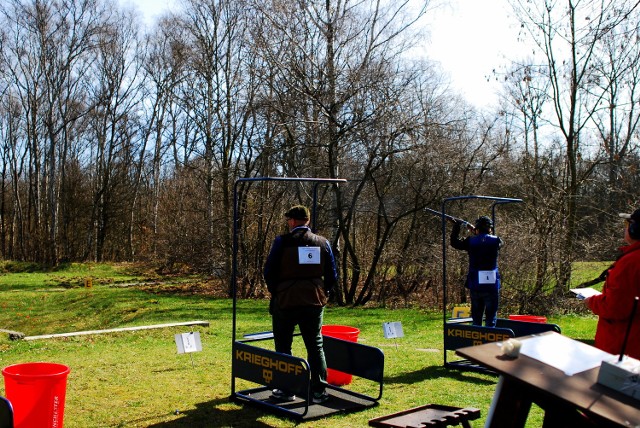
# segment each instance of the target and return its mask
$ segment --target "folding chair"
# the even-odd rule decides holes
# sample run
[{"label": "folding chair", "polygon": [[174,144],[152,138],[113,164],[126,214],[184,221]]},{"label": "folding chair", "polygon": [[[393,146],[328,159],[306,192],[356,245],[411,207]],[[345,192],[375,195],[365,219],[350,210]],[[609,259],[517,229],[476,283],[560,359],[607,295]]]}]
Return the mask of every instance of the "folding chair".
[{"label": "folding chair", "polygon": [[13,419],[13,409],[11,403],[5,397],[0,397],[0,428],[14,428]]}]

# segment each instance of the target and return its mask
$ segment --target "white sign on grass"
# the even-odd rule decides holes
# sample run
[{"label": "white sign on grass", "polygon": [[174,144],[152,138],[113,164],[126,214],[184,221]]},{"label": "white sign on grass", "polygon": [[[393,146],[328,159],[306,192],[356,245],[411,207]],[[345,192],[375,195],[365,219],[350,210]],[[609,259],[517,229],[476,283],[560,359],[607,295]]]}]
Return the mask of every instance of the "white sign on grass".
[{"label": "white sign on grass", "polygon": [[202,347],[200,339],[200,332],[191,332],[189,333],[175,334],[175,341],[177,346],[177,350],[179,354],[196,352],[202,351]]},{"label": "white sign on grass", "polygon": [[404,336],[401,322],[387,322],[383,324],[384,337],[388,339],[393,338],[398,338]]}]

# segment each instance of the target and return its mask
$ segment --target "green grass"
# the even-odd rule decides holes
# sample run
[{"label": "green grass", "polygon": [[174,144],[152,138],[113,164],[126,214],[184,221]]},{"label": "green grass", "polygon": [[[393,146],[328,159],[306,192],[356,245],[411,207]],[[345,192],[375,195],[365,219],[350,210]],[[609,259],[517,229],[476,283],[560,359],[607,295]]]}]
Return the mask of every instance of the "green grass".
[{"label": "green grass", "polygon": [[37,264],[22,262],[5,261],[0,263],[0,290],[30,290],[47,288],[51,287],[64,288],[84,287],[86,279],[91,278],[93,283],[120,283],[143,279],[148,279],[148,273],[137,271],[135,265],[123,264],[69,263],[58,266],[54,269],[47,269]]},{"label": "green grass", "polygon": [[[595,279],[606,269],[611,265],[611,262],[576,262],[572,271],[572,276],[571,281],[572,287],[578,287],[581,283]],[[602,282],[594,286],[595,289],[602,290]]]},{"label": "green grass", "polygon": [[[20,331],[32,335],[193,320],[209,320],[210,327],[195,327],[201,336],[203,352],[185,355],[177,355],[173,335],[189,331],[189,327],[116,333],[32,341],[10,341],[4,334],[0,339],[0,366],[35,361],[57,362],[70,366],[65,413],[65,427],[158,427],[169,428],[192,427],[365,427],[369,419],[431,403],[480,409],[483,417],[472,426],[483,426],[498,378],[488,375],[443,368],[442,337],[442,313],[416,309],[396,310],[328,307],[325,316],[325,324],[351,325],[361,329],[359,342],[382,349],[385,354],[384,393],[379,406],[364,411],[298,424],[290,420],[230,402],[232,319],[232,301],[201,296],[146,292],[137,287],[115,287],[110,284],[145,279],[144,275],[132,272],[130,266],[94,267],[90,272],[96,279],[93,287],[60,287],[55,278],[83,278],[86,274],[71,265],[66,270],[53,272],[35,272],[29,275],[42,275],[38,281],[13,276],[21,273],[6,273],[0,277],[2,290],[11,290],[0,293],[0,328]],[[238,301],[238,334],[270,330],[267,301]],[[572,315],[548,319],[561,327],[565,335],[588,342],[594,337],[596,317]],[[385,339],[382,330],[382,322],[402,321],[405,337],[393,340]],[[526,427],[542,426],[541,410],[534,407]],[[368,388],[366,381],[355,379],[350,388]],[[295,354],[304,357],[303,344],[296,342]]]}]

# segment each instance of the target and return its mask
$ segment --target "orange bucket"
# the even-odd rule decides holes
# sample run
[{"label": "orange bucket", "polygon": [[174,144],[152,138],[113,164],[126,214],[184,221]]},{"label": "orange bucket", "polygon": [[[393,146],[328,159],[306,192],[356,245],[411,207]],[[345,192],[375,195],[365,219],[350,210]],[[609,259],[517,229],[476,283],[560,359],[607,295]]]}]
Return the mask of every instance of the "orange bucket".
[{"label": "orange bucket", "polygon": [[[336,325],[325,325],[320,329],[323,335],[340,339],[353,342],[357,342],[358,336],[361,331],[357,328],[348,326]],[[352,381],[352,375],[336,370],[327,367],[327,382],[332,385],[339,386],[350,384]]]}]

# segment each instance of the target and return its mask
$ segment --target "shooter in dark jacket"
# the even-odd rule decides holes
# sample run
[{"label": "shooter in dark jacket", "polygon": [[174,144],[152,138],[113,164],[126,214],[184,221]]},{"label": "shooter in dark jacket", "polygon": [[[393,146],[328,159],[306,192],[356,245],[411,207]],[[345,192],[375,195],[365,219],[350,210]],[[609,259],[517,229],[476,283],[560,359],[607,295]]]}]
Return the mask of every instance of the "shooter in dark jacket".
[{"label": "shooter in dark jacket", "polygon": [[469,267],[465,286],[470,289],[472,323],[481,327],[483,315],[485,319],[485,326],[494,328],[496,324],[499,300],[500,278],[497,261],[500,249],[504,243],[500,237],[493,235],[493,222],[489,217],[483,216],[476,220],[473,235],[462,239],[458,237],[463,223],[457,220],[453,226],[450,238],[450,244],[455,249],[467,251],[469,256]]},{"label": "shooter in dark jacket", "polygon": [[[289,232],[276,237],[273,243],[265,265],[264,276],[268,289],[272,295],[270,309],[276,351],[291,355],[294,329],[298,326],[307,351],[311,374],[312,403],[324,403],[329,397],[326,392],[327,380],[327,370],[321,331],[324,309],[330,292],[337,285],[337,271],[331,246],[327,239],[312,232],[309,227],[310,214],[307,207],[298,205],[288,210],[285,214]],[[292,401],[295,397],[291,393],[277,389],[271,393],[274,398],[283,401]]]}]

